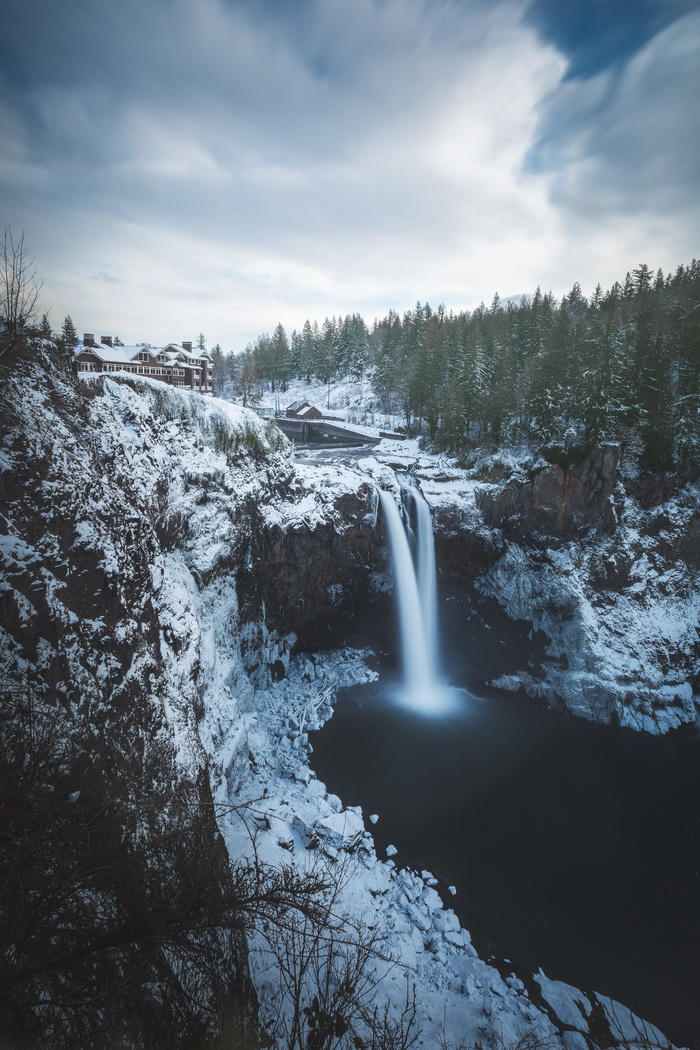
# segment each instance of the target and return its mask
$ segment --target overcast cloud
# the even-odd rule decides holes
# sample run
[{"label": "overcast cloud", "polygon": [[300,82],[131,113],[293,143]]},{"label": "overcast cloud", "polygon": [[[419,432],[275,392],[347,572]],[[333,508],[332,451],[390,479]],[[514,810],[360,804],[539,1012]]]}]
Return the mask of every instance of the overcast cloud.
[{"label": "overcast cloud", "polygon": [[561,294],[578,279],[586,290],[611,283],[641,261],[668,269],[698,254],[698,125],[700,14],[696,3],[658,4],[645,0],[632,38],[619,19],[585,40],[574,23],[559,27],[556,4],[442,0],[302,0],[295,4],[212,0],[105,0],[6,0],[1,44],[0,181],[5,221],[24,233],[45,279],[45,300],[56,326],[70,312],[80,329],[157,342],[204,334],[237,351],[262,330],[359,310],[367,319],[426,300],[456,309],[543,286]]}]

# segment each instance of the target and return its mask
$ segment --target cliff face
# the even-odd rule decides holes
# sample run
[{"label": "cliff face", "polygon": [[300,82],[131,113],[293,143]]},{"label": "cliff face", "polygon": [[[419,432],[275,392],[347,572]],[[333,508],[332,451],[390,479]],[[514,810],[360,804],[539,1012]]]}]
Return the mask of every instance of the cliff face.
[{"label": "cliff face", "polygon": [[517,541],[546,536],[566,540],[578,539],[591,530],[610,531],[616,524],[616,494],[620,453],[619,446],[605,445],[594,449],[582,462],[573,463],[566,468],[555,464],[542,467],[525,476],[511,475],[495,486],[482,488],[477,495],[477,503],[486,526],[499,529],[505,538]]},{"label": "cliff face", "polygon": [[[521,688],[583,716],[658,733],[695,720],[700,671],[698,576],[700,489],[697,482],[665,479],[662,486],[638,475],[629,459],[623,460],[619,446],[605,444],[587,458],[566,468],[549,465],[525,470],[512,463],[444,476],[431,468],[417,469],[424,492],[433,508],[438,564],[442,572],[474,579],[480,591],[498,599],[512,618],[527,620],[548,636],[550,660],[538,680],[526,675],[498,683],[505,688]],[[664,502],[651,499],[654,491]]]},{"label": "cliff face", "polygon": [[[308,638],[324,632],[333,609],[347,608],[362,577],[356,566],[357,551],[370,552],[372,534],[370,489],[356,478],[333,478],[333,494],[308,487],[294,469],[286,440],[248,411],[169,390],[156,382],[79,381],[50,346],[25,346],[2,360],[11,375],[2,386],[0,681],[4,715],[0,774],[3,800],[15,799],[5,812],[23,848],[3,855],[2,884],[17,897],[16,921],[4,931],[24,947],[9,972],[0,971],[0,1015],[25,1036],[36,1026],[63,1026],[65,1045],[91,1045],[95,1026],[110,1024],[151,1045],[197,1045],[217,1025],[223,991],[234,990],[243,1013],[255,1000],[247,978],[245,920],[236,909],[240,892],[214,818],[210,764],[252,688],[248,673],[263,683],[288,662],[293,624],[285,588],[307,600],[308,610],[299,621]],[[156,1024],[154,999],[162,993],[169,1005]],[[273,507],[284,507],[293,525],[274,517]],[[94,869],[86,841],[93,841],[100,862]],[[23,835],[26,823],[36,830],[36,841]],[[60,989],[72,986],[71,1007]]]},{"label": "cliff face", "polygon": [[[328,717],[335,686],[372,677],[359,656],[289,657],[293,636],[306,648],[329,640],[332,626],[385,581],[387,565],[374,483],[396,484],[388,467],[366,461],[364,473],[336,468],[295,468],[287,444],[250,412],[172,391],[155,382],[104,378],[83,385],[49,348],[23,348],[2,391],[1,667],[4,710],[0,795],[14,835],[0,874],[15,903],[11,966],[0,970],[1,1021],[23,1036],[51,1032],[54,1046],[93,1046],[96,1027],[135,1046],[202,1046],[221,1021],[221,1009],[248,1012],[256,999],[248,979],[248,926],[240,899],[252,889],[228,862],[253,853],[255,872],[266,859],[286,874],[309,871],[319,855],[352,931],[371,928],[386,973],[371,971],[380,1011],[405,1001],[404,965],[416,979],[419,1023],[428,1034],[435,1018],[450,1015],[449,1039],[477,1039],[486,1027],[512,1044],[533,1024],[558,1046],[576,1017],[577,1046],[613,1046],[638,1025],[627,1010],[539,977],[531,986],[480,961],[453,914],[444,910],[431,882],[378,861],[359,812],[346,809],[314,779],[306,762],[307,732]],[[543,520],[556,520],[557,474],[523,483],[522,521],[530,521],[529,545],[516,546],[520,500],[513,495],[514,477],[485,480],[439,469],[427,458],[415,471],[434,509],[442,570],[473,574],[515,614],[538,618],[554,639],[556,617],[546,612],[569,547],[566,514],[549,547],[538,539]],[[280,1000],[267,949],[260,952],[256,988],[275,1016]],[[604,521],[606,488],[592,470],[590,484]],[[675,533],[657,513],[657,543],[670,544]],[[693,546],[691,506],[667,519],[688,521],[685,542]],[[630,554],[626,581],[639,560],[627,526]],[[574,594],[582,576],[575,562],[567,592]],[[620,543],[620,522],[606,535]],[[569,496],[570,516],[582,521]],[[673,603],[680,585],[669,580]]]},{"label": "cliff face", "polygon": [[[201,680],[196,666],[178,681],[169,673],[165,632],[153,579],[154,565],[181,531],[183,518],[169,504],[176,460],[161,439],[168,427],[195,428],[149,412],[148,397],[108,382],[86,392],[51,347],[25,345],[3,356],[0,559],[2,578],[0,681],[3,712],[0,773],[5,842],[0,871],[6,907],[0,975],[0,1027],[22,1038],[50,1038],[51,1046],[93,1046],[105,1030],[136,1045],[199,1045],[216,1027],[226,985],[244,1014],[254,1005],[242,930],[230,924],[236,888],[213,813],[207,756],[196,730],[196,713],[201,710]],[[213,957],[222,963],[217,976],[210,971]]]},{"label": "cliff face", "polygon": [[251,622],[264,618],[268,627],[282,634],[294,631],[300,647],[307,649],[326,646],[339,638],[339,632],[360,603],[373,594],[377,574],[385,567],[386,553],[382,547],[377,529],[377,496],[374,486],[353,472],[338,467],[326,472],[322,469],[297,467],[294,481],[279,500],[261,507],[251,523],[251,553],[239,572],[239,592],[242,597],[242,616]]}]

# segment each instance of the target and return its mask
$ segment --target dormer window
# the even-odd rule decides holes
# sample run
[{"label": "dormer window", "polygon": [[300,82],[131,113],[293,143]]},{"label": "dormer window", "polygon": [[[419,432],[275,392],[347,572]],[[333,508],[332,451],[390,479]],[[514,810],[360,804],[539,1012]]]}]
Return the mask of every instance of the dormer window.
[{"label": "dormer window", "polygon": [[139,360],[144,361],[148,361],[150,356],[147,351],[143,351],[139,353]]},{"label": "dormer window", "polygon": [[167,358],[165,354],[159,354],[157,357],[157,361],[162,364],[167,362]]}]

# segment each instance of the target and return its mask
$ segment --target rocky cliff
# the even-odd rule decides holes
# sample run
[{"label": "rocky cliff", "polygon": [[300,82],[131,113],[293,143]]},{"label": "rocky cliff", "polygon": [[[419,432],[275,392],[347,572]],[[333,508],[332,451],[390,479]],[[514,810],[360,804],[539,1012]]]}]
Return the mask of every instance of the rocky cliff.
[{"label": "rocky cliff", "polygon": [[53,1046],[97,1045],[102,1031],[157,1045],[202,1045],[220,1022],[222,1009],[248,1016],[256,1001],[247,974],[246,912],[249,874],[231,866],[216,823],[211,786],[218,745],[240,715],[240,699],[287,665],[296,624],[307,639],[323,636],[334,613],[350,609],[356,588],[368,585],[373,534],[371,491],[357,476],[335,478],[332,491],[294,471],[287,440],[248,411],[169,390],[157,382],[101,378],[81,382],[51,345],[22,345],[3,356],[0,561],[2,576],[0,681],[4,716],[0,773],[4,826],[16,846],[3,854],[2,878],[8,907],[0,988],[2,1024],[26,1037],[53,1030]]},{"label": "rocky cliff", "polygon": [[[312,967],[351,966],[366,999],[354,1005],[373,1046],[394,1045],[410,1021],[421,1045],[484,1036],[512,1046],[525,1037],[576,1050],[663,1039],[617,1003],[553,982],[500,972],[480,959],[453,914],[443,908],[428,873],[419,876],[378,860],[362,818],[319,784],[307,766],[308,732],[328,717],[336,685],[371,677],[359,654],[291,654],[295,637],[304,649],[330,640],[333,625],[386,581],[386,555],[377,521],[375,481],[392,486],[394,451],[357,469],[295,467],[286,441],[250,412],[132,377],[80,381],[49,346],[25,346],[9,361],[2,391],[2,562],[3,814],[12,832],[0,874],[9,890],[0,1001],[4,1027],[57,1047],[102,1045],[107,1035],[135,1046],[202,1046],[225,1022],[239,1043],[259,997],[260,1017],[282,1032],[294,1000],[285,981],[293,961],[280,930],[313,940],[315,928],[278,920],[298,910],[299,886],[330,891],[340,954],[312,956]],[[585,619],[588,577],[573,560],[591,505],[601,539],[590,546],[590,558],[616,555],[624,600],[634,603],[641,560],[682,534],[689,550],[693,543],[693,499],[667,506],[650,541],[629,501],[607,502],[610,479],[600,464],[577,482],[546,471],[479,478],[404,452],[403,467],[413,467],[434,509],[442,570],[472,574],[514,614],[538,619],[557,649],[556,622],[568,593],[571,624]],[[311,986],[304,983],[306,1025],[327,1023]],[[670,575],[664,584],[677,611],[680,581]],[[535,683],[566,693],[573,678]],[[557,485],[567,490],[567,513],[557,510]]]},{"label": "rocky cliff", "polygon": [[658,733],[695,720],[700,674],[698,571],[700,527],[700,488],[697,482],[665,477],[662,485],[639,475],[633,457],[615,445],[604,445],[566,467],[540,462],[492,459],[469,471],[446,470],[419,460],[416,472],[435,515],[437,562],[442,572],[473,579],[481,591],[498,599],[512,618],[526,620],[547,635],[550,660],[538,679],[525,675],[499,682],[504,688],[521,688],[583,716]]}]

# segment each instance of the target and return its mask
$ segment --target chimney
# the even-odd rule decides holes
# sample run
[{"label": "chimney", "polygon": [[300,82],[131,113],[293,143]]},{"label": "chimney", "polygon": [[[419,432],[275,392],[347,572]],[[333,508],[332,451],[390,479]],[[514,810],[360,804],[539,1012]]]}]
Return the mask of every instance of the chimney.
[{"label": "chimney", "polygon": [[192,353],[192,342],[190,341],[183,341],[182,346],[185,351],[189,353]]},{"label": "chimney", "polygon": [[95,338],[93,333],[84,333],[83,340],[84,346],[88,346],[92,347],[95,346]]},{"label": "chimney", "polygon": [[101,343],[107,346],[112,347],[112,336],[101,336]]}]

